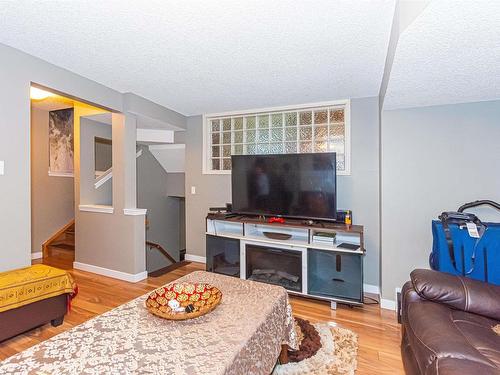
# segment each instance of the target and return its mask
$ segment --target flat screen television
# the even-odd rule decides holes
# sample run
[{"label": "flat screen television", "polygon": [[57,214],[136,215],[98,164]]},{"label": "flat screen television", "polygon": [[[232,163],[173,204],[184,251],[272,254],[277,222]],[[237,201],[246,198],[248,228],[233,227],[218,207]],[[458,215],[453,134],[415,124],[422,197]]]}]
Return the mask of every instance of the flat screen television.
[{"label": "flat screen television", "polygon": [[308,153],[306,154],[250,155],[232,155],[232,213],[246,214],[322,220],[336,220],[336,153]]}]

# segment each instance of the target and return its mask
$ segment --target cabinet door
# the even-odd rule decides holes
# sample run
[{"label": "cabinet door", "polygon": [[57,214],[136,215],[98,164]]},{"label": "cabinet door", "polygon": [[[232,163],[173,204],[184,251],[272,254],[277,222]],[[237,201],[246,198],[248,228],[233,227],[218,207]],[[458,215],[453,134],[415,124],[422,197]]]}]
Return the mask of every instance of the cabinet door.
[{"label": "cabinet door", "polygon": [[363,297],[362,290],[363,280],[362,259],[362,255],[331,251],[312,249],[308,249],[308,293],[312,295],[353,300],[357,302],[362,302]]},{"label": "cabinet door", "polygon": [[240,277],[240,241],[236,239],[227,238],[210,235],[206,235],[206,271],[223,274],[231,276]]}]

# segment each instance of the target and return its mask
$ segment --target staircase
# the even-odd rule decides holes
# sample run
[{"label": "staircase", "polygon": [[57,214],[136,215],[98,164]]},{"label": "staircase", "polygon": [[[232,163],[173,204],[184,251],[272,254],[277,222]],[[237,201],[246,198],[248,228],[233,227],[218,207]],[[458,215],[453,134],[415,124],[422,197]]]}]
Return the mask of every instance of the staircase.
[{"label": "staircase", "polygon": [[63,269],[72,269],[75,253],[75,224],[73,219],[72,221],[62,228],[44,243],[42,247],[43,249],[43,256],[42,263],[51,266]]},{"label": "staircase", "polygon": [[182,258],[180,261],[176,261],[162,246],[156,243],[150,241],[146,241],[146,249],[147,253],[146,256],[148,256],[148,252],[157,251],[161,253],[171,264],[167,266],[157,270],[153,271],[148,271],[148,276],[153,277],[158,277],[176,269],[180,267],[190,263],[190,262],[186,261]]},{"label": "staircase", "polygon": [[[97,189],[101,187],[106,182],[112,179],[113,176],[112,171],[113,173],[113,169],[112,167],[104,171],[96,171],[95,174],[95,181],[94,185],[95,189]],[[136,159],[140,157],[142,154],[142,150],[138,150],[136,153]]]},{"label": "staircase", "polygon": [[49,247],[71,251],[75,251],[75,225],[74,223],[68,227],[58,236],[48,244]]}]

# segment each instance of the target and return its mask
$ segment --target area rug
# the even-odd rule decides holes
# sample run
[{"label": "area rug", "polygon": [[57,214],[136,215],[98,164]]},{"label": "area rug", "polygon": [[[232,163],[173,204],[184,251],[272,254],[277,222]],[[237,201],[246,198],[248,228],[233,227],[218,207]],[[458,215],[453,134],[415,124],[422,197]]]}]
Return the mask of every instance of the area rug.
[{"label": "area rug", "polygon": [[296,328],[300,343],[299,351],[293,352],[289,352],[290,363],[282,365],[276,365],[272,375],[350,375],[354,374],[357,366],[357,351],[358,347],[356,334],[350,330],[340,327],[335,322],[320,323],[310,324],[309,322],[296,318]]},{"label": "area rug", "polygon": [[496,334],[500,336],[500,324],[495,325],[497,326],[492,327],[492,329]]}]

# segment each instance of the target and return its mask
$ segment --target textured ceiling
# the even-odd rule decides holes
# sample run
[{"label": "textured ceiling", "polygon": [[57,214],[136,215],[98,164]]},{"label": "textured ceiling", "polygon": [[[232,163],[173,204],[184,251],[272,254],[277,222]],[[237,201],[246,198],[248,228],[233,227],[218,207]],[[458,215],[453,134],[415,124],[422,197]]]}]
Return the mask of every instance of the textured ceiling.
[{"label": "textured ceiling", "polygon": [[463,1],[453,0],[435,0],[428,5],[417,19],[404,31],[399,40],[383,107],[389,109],[469,102],[491,100],[500,98],[500,1],[474,0]]},{"label": "textured ceiling", "polygon": [[378,95],[383,72],[394,8],[394,0],[367,0],[363,1],[331,0],[299,1],[293,0],[219,1],[97,1],[0,1],[0,42],[14,47],[89,78],[122,92],[132,92],[187,115],[283,105]]}]

